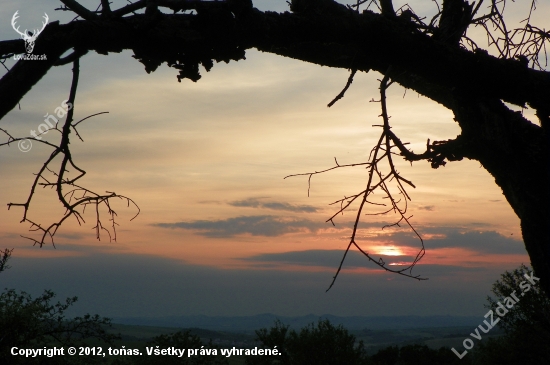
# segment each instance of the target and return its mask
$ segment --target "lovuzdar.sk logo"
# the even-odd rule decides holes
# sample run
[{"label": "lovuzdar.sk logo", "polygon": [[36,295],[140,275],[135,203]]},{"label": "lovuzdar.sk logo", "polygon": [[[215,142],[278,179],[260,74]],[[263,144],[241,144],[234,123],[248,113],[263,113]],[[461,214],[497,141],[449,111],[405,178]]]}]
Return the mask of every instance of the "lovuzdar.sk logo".
[{"label": "lovuzdar.sk logo", "polygon": [[16,21],[19,17],[18,15],[18,11],[16,11],[12,18],[11,24],[13,28],[21,37],[25,42],[25,48],[27,53],[22,55],[14,55],[14,59],[17,60],[21,59],[28,60],[45,60],[47,55],[33,55],[32,53],[34,49],[35,42],[40,33],[44,30],[49,20],[48,16],[45,12],[44,21],[40,30],[36,29],[29,31],[26,28],[22,33],[19,29],[19,26],[16,26]]}]

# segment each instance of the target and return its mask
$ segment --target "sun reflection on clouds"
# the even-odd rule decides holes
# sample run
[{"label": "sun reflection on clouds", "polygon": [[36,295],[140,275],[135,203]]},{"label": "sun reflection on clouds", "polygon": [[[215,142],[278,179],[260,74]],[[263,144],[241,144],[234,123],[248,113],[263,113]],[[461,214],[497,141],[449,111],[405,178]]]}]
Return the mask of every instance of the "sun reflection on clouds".
[{"label": "sun reflection on clouds", "polygon": [[407,266],[412,264],[409,262],[393,262],[388,264],[390,265],[388,266]]}]

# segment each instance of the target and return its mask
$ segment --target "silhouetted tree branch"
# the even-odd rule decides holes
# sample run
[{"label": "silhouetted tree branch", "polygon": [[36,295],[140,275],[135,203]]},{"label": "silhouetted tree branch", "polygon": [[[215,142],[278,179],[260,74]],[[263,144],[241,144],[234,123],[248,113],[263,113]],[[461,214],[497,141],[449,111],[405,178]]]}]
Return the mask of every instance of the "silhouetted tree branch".
[{"label": "silhouetted tree branch", "polygon": [[[392,156],[392,149],[400,146],[404,149],[404,144],[391,131],[386,100],[386,91],[391,84],[388,74],[380,82],[380,101],[382,113],[383,125],[377,125],[383,129],[377,143],[370,153],[369,162],[344,165],[339,165],[335,157],[336,166],[322,171],[304,174],[290,175],[286,177],[305,175],[309,175],[308,182],[308,196],[310,182],[313,175],[330,171],[339,168],[367,165],[368,173],[368,179],[366,189],[360,192],[336,201],[332,204],[340,203],[340,209],[326,221],[334,224],[334,218],[343,212],[359,198],[359,204],[350,240],[334,277],[327,291],[333,286],[343,266],[347,254],[352,246],[358,249],[367,259],[386,271],[421,280],[427,280],[419,275],[412,275],[412,269],[425,254],[424,241],[410,222],[410,216],[406,216],[408,206],[407,201],[411,199],[402,183],[415,187],[413,183],[400,175],[395,168]],[[382,227],[399,226],[403,221],[415,234],[421,243],[421,247],[413,262],[398,269],[392,269],[381,257],[377,260],[360,246],[356,239],[360,222],[366,203],[384,207],[382,212],[370,213],[366,215],[374,215],[387,214],[391,212],[398,215],[398,220],[393,224]],[[389,203],[379,203],[369,200],[377,190],[381,190],[383,194],[381,200],[386,199]],[[394,180],[398,193],[402,197],[398,199],[394,198],[388,184]],[[350,85],[354,73],[352,72],[344,90],[332,101],[334,102],[339,99]],[[389,173],[383,173],[381,164],[386,161]]]},{"label": "silhouetted tree branch", "polygon": [[[68,108],[65,121],[60,130],[57,124],[52,129],[58,131],[61,135],[59,146],[43,140],[38,135],[30,140],[41,142],[55,148],[35,176],[27,201],[23,203],[8,203],[8,210],[13,206],[23,207],[23,217],[21,222],[27,222],[31,224],[30,230],[41,232],[39,239],[23,236],[41,247],[48,239],[54,245],[54,236],[61,225],[70,217],[74,217],[80,226],[85,221],[82,214],[87,206],[91,205],[95,211],[96,224],[94,228],[96,232],[96,238],[100,240],[102,230],[108,235],[110,240],[116,241],[116,212],[111,208],[110,199],[114,198],[126,200],[128,206],[132,203],[138,210],[137,214],[130,220],[133,220],[139,213],[139,208],[133,200],[125,196],[108,191],[104,194],[98,194],[76,183],[87,173],[76,164],[72,156],[70,146],[70,134],[73,130],[82,142],[82,139],[76,127],[82,122],[90,117],[104,113],[98,113],[73,123],[74,107],[79,75],[79,57],[73,61],[73,77],[68,100],[65,104]],[[31,203],[36,191],[39,186],[53,188],[56,192],[59,200],[65,209],[64,215],[56,222],[46,226],[32,220],[28,216]],[[100,218],[100,206],[107,208],[107,213],[110,217],[111,231],[104,226]],[[24,140],[27,138],[15,138],[6,131],[1,130],[10,137],[7,143],[0,144],[0,146]],[[75,168],[78,175],[74,177],[68,177],[69,167]],[[60,157],[59,167],[54,171],[49,167]],[[54,180],[49,180],[47,173],[53,174]],[[82,212],[78,208],[82,208]]]},{"label": "silhouetted tree branch", "polygon": [[[167,0],[139,1],[112,10],[103,0],[93,12],[73,0],[63,0],[64,10],[72,11],[82,19],[63,24],[51,22],[37,38],[34,53],[48,56],[44,61],[20,61],[0,79],[0,118],[4,117],[53,66],[75,61],[90,51],[105,54],[130,49],[148,73],[154,71],[163,63],[178,70],[178,82],[186,78],[197,82],[200,78],[199,65],[209,72],[215,62],[243,61],[247,49],[251,48],[320,65],[349,69],[352,73],[346,88],[350,85],[356,72],[379,71],[386,79],[418,92],[451,110],[462,132],[453,140],[427,143],[425,152],[417,153],[409,150],[387,126],[383,126],[383,134],[367,166],[372,177],[381,181],[368,184],[366,190],[343,200],[362,198],[365,204],[369,190],[375,187],[384,189],[390,175],[401,189],[404,180],[390,165],[390,174],[383,176],[376,167],[382,155],[390,161],[392,148],[409,161],[427,160],[435,168],[465,158],[477,160],[493,177],[520,220],[523,238],[534,268],[546,292],[550,293],[550,134],[550,74],[545,69],[547,60],[546,47],[550,39],[549,31],[530,23],[536,2],[531,1],[525,20],[519,28],[510,27],[505,20],[506,0],[475,1],[455,0],[434,1],[438,13],[429,20],[419,16],[408,5],[396,10],[390,0],[357,1],[354,6],[344,6],[332,0],[292,0],[289,13],[262,12],[254,8],[250,0],[204,1]],[[0,60],[25,51],[23,39],[0,41]],[[485,29],[488,43],[485,49],[468,32],[473,25]],[[509,105],[534,108],[539,123],[532,123]],[[71,215],[78,217],[68,202],[64,203],[60,194],[60,199]],[[70,156],[60,152],[66,164],[73,165]],[[90,198],[89,202],[104,202],[104,196]],[[395,205],[398,201],[391,201],[391,208],[405,217]],[[59,170],[58,181],[63,181],[64,170]],[[71,55],[61,59],[61,55],[72,49]],[[403,202],[408,197],[403,189]],[[193,13],[180,12],[194,9]]]}]

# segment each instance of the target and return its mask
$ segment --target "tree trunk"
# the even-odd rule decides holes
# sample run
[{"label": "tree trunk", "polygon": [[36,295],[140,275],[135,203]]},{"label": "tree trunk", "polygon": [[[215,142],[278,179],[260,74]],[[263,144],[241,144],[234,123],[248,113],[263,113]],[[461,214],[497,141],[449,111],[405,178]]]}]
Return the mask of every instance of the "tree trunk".
[{"label": "tree trunk", "polygon": [[457,121],[462,129],[462,135],[465,139],[464,156],[479,161],[483,166],[495,179],[496,184],[500,186],[507,200],[521,221],[521,226],[524,242],[536,275],[541,278],[541,286],[550,294],[550,165],[548,140],[544,130],[524,118],[520,112],[513,112],[500,101],[479,101],[462,98],[453,109]]}]

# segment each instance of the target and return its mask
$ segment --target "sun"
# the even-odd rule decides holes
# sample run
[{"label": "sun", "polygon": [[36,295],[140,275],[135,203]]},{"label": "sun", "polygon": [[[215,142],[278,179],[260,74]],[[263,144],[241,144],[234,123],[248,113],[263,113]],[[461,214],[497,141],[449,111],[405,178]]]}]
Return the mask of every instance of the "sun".
[{"label": "sun", "polygon": [[392,256],[403,256],[404,254],[400,247],[394,246],[379,246],[374,248],[379,255]]}]

